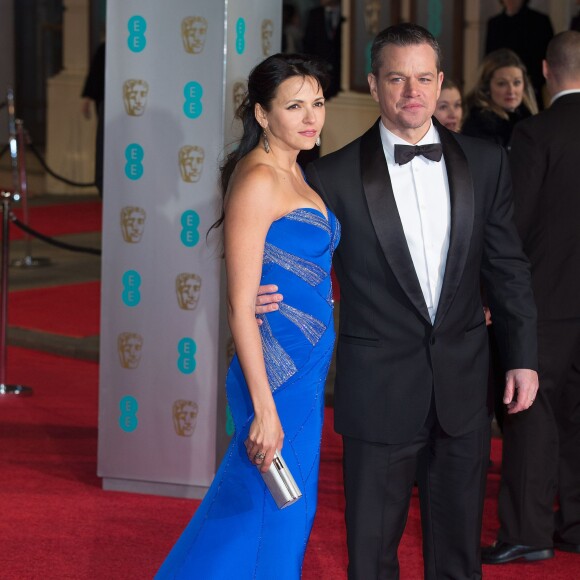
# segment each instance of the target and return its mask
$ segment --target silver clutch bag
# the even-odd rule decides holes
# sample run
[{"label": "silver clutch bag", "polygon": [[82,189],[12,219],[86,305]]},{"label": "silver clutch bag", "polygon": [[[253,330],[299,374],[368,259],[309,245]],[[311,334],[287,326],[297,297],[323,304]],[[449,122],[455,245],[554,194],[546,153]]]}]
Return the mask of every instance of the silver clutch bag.
[{"label": "silver clutch bag", "polygon": [[272,462],[268,471],[261,474],[269,490],[279,509],[282,509],[294,503],[302,497],[302,493],[298,487],[292,475],[282,457],[280,453],[276,452]]}]

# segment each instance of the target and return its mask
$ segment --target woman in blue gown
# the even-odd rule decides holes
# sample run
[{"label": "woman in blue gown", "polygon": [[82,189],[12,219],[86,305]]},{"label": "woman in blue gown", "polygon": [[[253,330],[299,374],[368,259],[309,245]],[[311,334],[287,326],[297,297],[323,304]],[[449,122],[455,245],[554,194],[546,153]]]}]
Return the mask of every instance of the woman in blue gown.
[{"label": "woman in blue gown", "polygon": [[[277,54],[263,61],[250,74],[246,98],[238,112],[245,130],[238,148],[228,156],[220,174],[225,208],[217,226],[223,223],[229,322],[236,348],[226,381],[227,398],[235,424],[234,436],[212,484],[199,508],[158,572],[157,579],[245,580],[256,579],[296,580],[300,578],[303,558],[315,516],[325,381],[332,353],[334,338],[330,271],[332,254],[340,236],[337,220],[306,182],[296,159],[298,152],[318,145],[325,115],[323,91],[326,81],[322,66],[314,60],[297,55]],[[275,451],[279,449],[303,496],[292,505],[279,510],[261,476],[270,467]],[[259,285],[277,284],[284,292],[283,301],[256,321],[255,304]]]}]

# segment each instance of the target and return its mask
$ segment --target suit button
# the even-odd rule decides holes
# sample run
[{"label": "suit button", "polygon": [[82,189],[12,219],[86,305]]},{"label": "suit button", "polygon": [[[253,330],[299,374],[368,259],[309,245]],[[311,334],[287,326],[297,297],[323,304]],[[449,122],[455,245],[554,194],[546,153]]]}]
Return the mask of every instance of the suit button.
[{"label": "suit button", "polygon": [[429,341],[430,345],[434,345],[436,341],[436,338],[433,336],[432,336]]}]

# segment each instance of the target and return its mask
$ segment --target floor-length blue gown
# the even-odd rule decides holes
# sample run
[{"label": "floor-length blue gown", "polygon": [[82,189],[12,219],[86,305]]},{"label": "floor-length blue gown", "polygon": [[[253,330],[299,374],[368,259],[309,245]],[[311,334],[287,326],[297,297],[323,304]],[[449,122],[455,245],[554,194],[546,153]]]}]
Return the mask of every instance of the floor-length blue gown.
[{"label": "floor-length blue gown", "polygon": [[257,468],[249,461],[244,444],[253,418],[253,409],[247,386],[236,356],[231,363],[226,382],[228,402],[235,424],[235,433],[214,480],[197,511],[156,575],[156,579],[243,580],[257,579],[296,580],[300,578],[303,558],[316,511],[319,462],[324,400],[324,388],[333,348],[334,339],[332,293],[330,273],[332,255],[340,236],[339,222],[329,210],[327,218],[316,209],[302,208],[293,211],[273,222],[266,237],[261,284],[277,284],[284,298],[279,310],[263,315],[260,329],[267,374],[285,436],[282,455],[303,494],[299,501],[283,509],[278,509]]}]

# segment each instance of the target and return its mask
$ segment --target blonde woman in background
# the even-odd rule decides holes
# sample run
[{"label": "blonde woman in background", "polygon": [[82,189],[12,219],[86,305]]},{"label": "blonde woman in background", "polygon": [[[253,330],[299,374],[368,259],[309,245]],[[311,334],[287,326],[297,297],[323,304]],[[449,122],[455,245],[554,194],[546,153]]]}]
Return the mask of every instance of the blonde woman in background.
[{"label": "blonde woman in background", "polygon": [[497,143],[509,150],[513,128],[517,122],[537,113],[538,108],[534,92],[528,77],[526,67],[518,56],[510,49],[499,49],[486,56],[483,60],[475,87],[466,97],[467,115],[461,132],[467,135],[478,137]]}]

